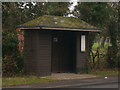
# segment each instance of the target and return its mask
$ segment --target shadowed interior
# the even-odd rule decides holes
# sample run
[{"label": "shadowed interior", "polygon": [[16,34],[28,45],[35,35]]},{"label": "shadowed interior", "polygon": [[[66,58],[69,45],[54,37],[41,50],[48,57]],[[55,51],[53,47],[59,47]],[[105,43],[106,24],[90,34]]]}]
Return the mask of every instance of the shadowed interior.
[{"label": "shadowed interior", "polygon": [[76,53],[76,47],[75,49],[76,45],[76,37],[75,32],[67,31],[62,32],[64,31],[53,31],[52,34],[52,60],[51,58],[52,62],[52,72],[75,72],[75,63],[76,57],[75,59],[76,55],[75,57]]}]

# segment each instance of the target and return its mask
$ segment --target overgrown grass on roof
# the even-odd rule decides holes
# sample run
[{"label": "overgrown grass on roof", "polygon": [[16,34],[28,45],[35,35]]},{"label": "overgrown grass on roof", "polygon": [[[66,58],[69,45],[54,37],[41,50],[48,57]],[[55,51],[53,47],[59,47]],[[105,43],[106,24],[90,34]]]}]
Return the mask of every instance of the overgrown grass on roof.
[{"label": "overgrown grass on roof", "polygon": [[20,26],[56,26],[67,27],[71,27],[86,28],[94,28],[96,27],[92,26],[85,22],[77,18],[72,17],[68,17],[56,16],[45,15],[40,17],[39,17],[30,21],[23,24]]}]

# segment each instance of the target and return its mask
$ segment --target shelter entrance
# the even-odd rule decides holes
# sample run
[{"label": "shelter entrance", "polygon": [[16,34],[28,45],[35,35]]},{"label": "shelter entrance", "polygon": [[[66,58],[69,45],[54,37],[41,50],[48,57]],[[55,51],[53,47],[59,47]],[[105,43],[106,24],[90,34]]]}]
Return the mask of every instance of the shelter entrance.
[{"label": "shelter entrance", "polygon": [[52,72],[75,72],[75,65],[76,57],[75,59],[76,55],[76,36],[74,32],[68,31],[53,31],[52,34],[52,60],[51,58],[52,62]]}]

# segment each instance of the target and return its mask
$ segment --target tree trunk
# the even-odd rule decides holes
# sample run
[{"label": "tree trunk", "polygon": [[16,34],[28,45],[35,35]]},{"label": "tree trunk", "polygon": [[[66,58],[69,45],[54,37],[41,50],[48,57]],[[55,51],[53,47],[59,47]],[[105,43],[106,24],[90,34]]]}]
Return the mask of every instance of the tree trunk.
[{"label": "tree trunk", "polygon": [[104,45],[106,40],[106,36],[103,36],[101,42],[101,48],[104,48]]}]

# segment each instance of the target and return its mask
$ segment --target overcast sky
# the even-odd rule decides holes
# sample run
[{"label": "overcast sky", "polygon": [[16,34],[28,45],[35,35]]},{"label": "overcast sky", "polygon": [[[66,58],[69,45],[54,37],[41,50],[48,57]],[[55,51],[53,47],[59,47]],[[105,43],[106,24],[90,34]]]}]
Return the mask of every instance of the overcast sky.
[{"label": "overcast sky", "polygon": [[79,3],[76,2],[79,0],[71,0],[69,1],[74,3],[69,7],[70,12],[71,11],[73,11],[75,6]]},{"label": "overcast sky", "polygon": [[[69,8],[70,12],[71,12],[76,8],[74,7],[78,4],[77,1],[79,0],[70,0],[71,3],[73,3]],[[74,15],[72,14],[68,14],[68,17],[74,17]]]},{"label": "overcast sky", "polygon": [[[68,7],[70,11],[71,12],[76,8],[74,7],[78,4],[77,1],[79,0],[70,0],[70,3],[73,3]],[[72,14],[68,14],[67,17],[74,17],[74,15]],[[28,3],[24,3],[23,7],[20,8],[24,8],[26,6],[28,8],[30,7],[25,5]],[[34,2],[31,3],[34,5],[36,5],[36,3]],[[45,1],[47,2],[48,0]]]}]

